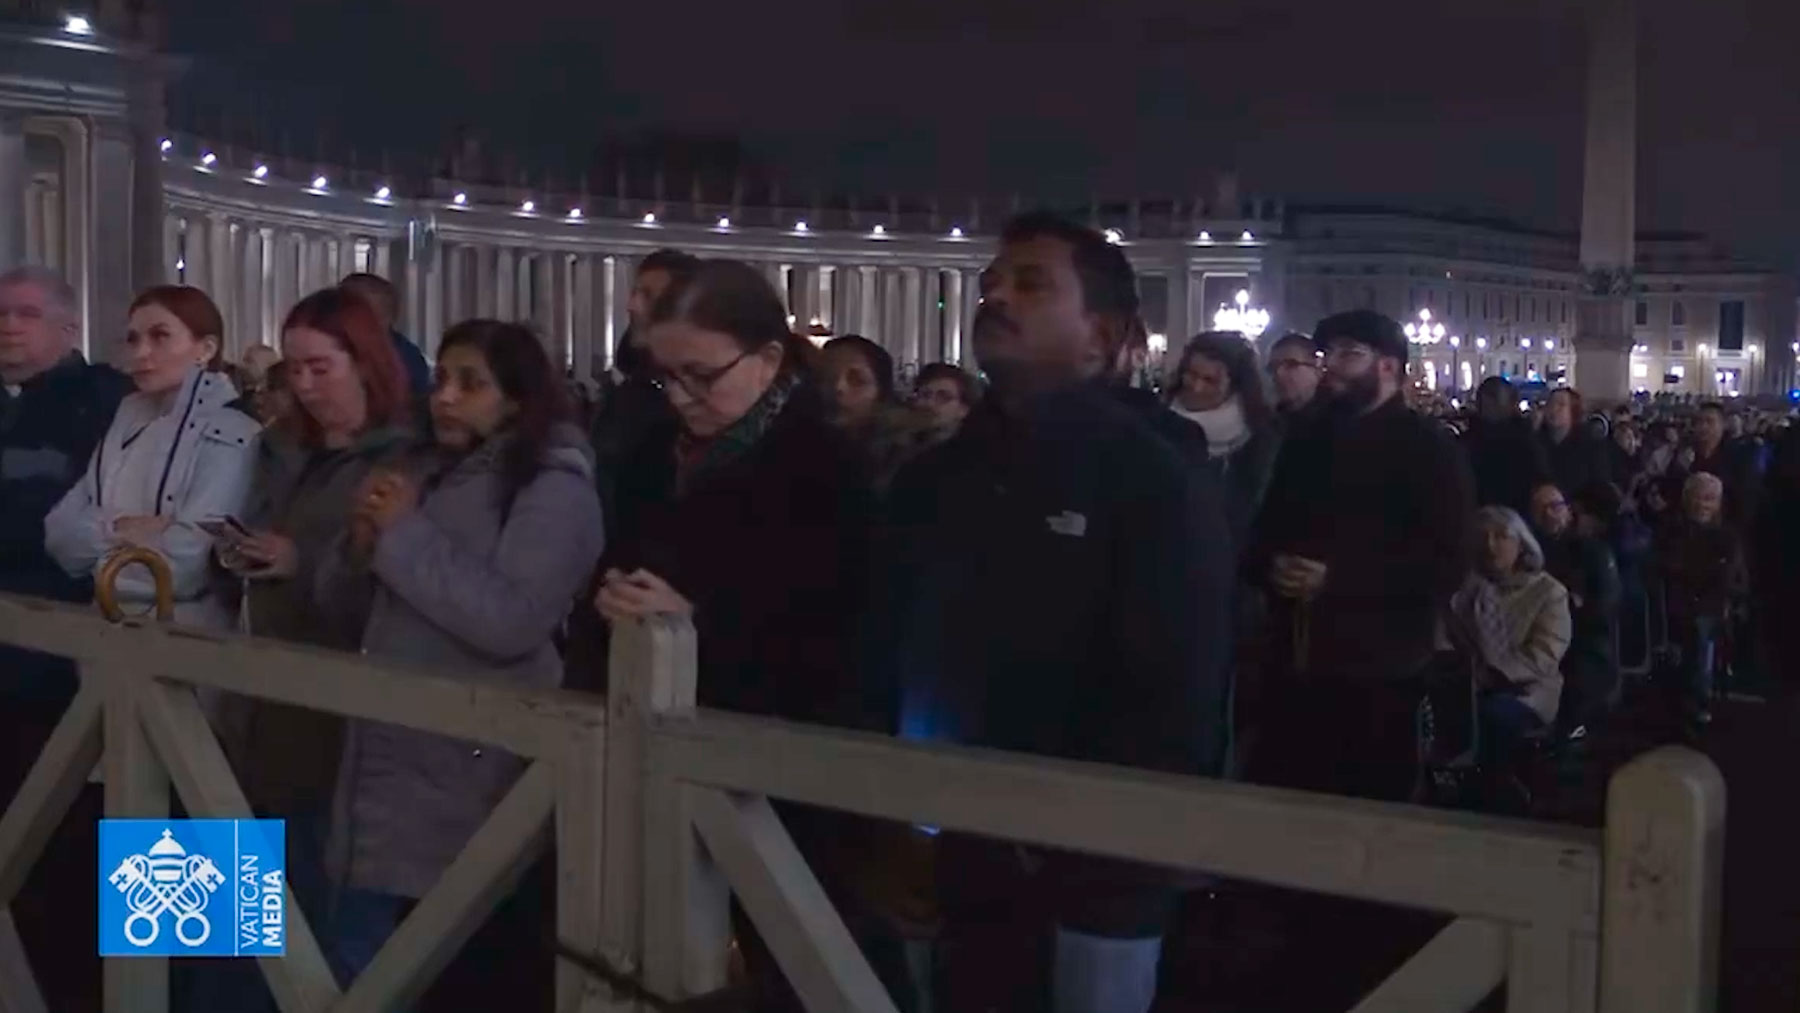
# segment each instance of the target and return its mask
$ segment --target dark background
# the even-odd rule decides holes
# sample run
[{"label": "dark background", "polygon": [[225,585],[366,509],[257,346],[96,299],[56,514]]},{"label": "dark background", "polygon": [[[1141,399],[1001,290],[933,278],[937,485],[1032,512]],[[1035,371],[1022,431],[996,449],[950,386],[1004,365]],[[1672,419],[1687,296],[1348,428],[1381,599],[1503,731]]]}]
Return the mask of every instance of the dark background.
[{"label": "dark background", "polygon": [[[684,162],[781,179],[784,193],[937,194],[948,199],[1019,192],[1036,199],[1211,196],[1216,173],[1235,170],[1246,194],[1476,212],[1572,232],[1580,216],[1584,27],[1570,0],[794,0],[777,3],[415,0],[168,0],[171,48],[195,59],[174,95],[177,125],[236,132],[259,124],[269,148],[377,163],[379,150],[448,155],[471,135],[513,174],[609,190],[619,157],[672,164],[670,196],[685,197]],[[1792,54],[1800,17],[1795,0],[1642,0],[1639,227],[1706,230],[1744,254],[1790,268],[1800,259],[1800,208],[1787,167],[1800,165],[1800,78]]]}]

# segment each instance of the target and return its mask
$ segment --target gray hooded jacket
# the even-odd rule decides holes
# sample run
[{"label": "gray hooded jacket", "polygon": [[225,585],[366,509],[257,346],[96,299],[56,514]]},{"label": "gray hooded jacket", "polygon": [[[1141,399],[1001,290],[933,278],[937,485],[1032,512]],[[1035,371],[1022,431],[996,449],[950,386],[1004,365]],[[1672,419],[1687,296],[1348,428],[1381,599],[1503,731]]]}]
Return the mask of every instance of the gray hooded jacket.
[{"label": "gray hooded jacket", "polygon": [[[573,426],[558,430],[541,472],[504,504],[500,441],[491,441],[427,484],[417,508],[385,529],[366,564],[352,562],[342,539],[318,572],[319,604],[354,599],[357,584],[374,581],[374,599],[362,640],[362,651],[440,674],[523,687],[555,688],[564,671],[553,638],[594,569],[603,545],[601,512],[587,442]],[[334,797],[329,866],[336,883],[415,899],[427,892],[523,770],[523,760],[500,750],[375,722],[350,722]]]}]

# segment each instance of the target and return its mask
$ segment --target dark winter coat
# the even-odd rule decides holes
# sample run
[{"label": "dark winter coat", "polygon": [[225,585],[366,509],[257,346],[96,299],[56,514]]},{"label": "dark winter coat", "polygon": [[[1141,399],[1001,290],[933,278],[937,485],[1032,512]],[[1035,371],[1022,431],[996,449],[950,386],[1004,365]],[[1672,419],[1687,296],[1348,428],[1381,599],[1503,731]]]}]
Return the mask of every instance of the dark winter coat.
[{"label": "dark winter coat", "polygon": [[1540,484],[1551,479],[1551,471],[1543,445],[1537,440],[1527,420],[1516,416],[1497,422],[1475,418],[1461,441],[1473,475],[1476,506],[1496,505],[1508,507],[1528,517],[1532,491]]},{"label": "dark winter coat", "polygon": [[[1273,558],[1286,553],[1325,563],[1328,572],[1323,590],[1308,606],[1309,645],[1304,667],[1324,677],[1349,680],[1395,680],[1416,674],[1431,659],[1440,609],[1461,584],[1468,566],[1474,496],[1468,464],[1448,433],[1395,398],[1366,415],[1350,418],[1327,416],[1306,430],[1290,433],[1255,528],[1246,573],[1253,582],[1266,588]],[[1288,632],[1295,628],[1295,602],[1272,594],[1272,624],[1277,636],[1276,666],[1291,671],[1297,661]]]},{"label": "dark winter coat", "polygon": [[1555,440],[1547,426],[1539,429],[1537,436],[1550,469],[1550,477],[1567,497],[1573,497],[1592,484],[1612,482],[1610,442],[1590,435],[1584,427],[1577,425],[1560,441]]},{"label": "dark winter coat", "polygon": [[[414,437],[402,428],[374,428],[346,449],[307,449],[280,427],[265,430],[251,496],[243,521],[251,530],[273,530],[295,541],[299,568],[292,579],[247,581],[249,628],[253,635],[348,651],[358,650],[373,591],[371,583],[343,590],[330,613],[319,608],[315,594],[316,568],[347,528],[352,496],[374,469],[395,462]],[[232,757],[251,805],[277,816],[324,804],[329,800],[342,750],[341,717],[275,703],[237,698],[228,701],[229,722],[241,737],[240,755]]]},{"label": "dark winter coat", "polygon": [[[71,353],[56,365],[22,384],[16,396],[0,388],[0,591],[75,603],[92,601],[93,581],[88,574],[71,576],[46,551],[44,520],[81,477],[97,445],[106,433],[121,400],[133,389],[129,379],[109,366],[88,364],[79,353]],[[28,698],[45,704],[72,698],[76,687],[72,666],[61,660],[0,645],[0,698]]]},{"label": "dark winter coat", "polygon": [[[1222,769],[1233,569],[1223,498],[1142,415],[1102,385],[1085,385],[1040,398],[1014,419],[990,401],[971,415],[957,436],[903,469],[893,489],[867,655],[877,683],[894,687],[902,701],[901,732],[913,737],[945,739],[1002,749],[1192,774],[1217,775]],[[1158,908],[1164,878],[1110,863],[1051,856],[1052,888],[1065,887],[1062,922],[1092,931],[1139,932]]]},{"label": "dark winter coat", "polygon": [[1756,514],[1761,481],[1757,466],[1757,450],[1747,441],[1726,439],[1711,455],[1700,456],[1697,447],[1695,459],[1687,474],[1708,473],[1719,479],[1724,488],[1723,515],[1726,524],[1739,534],[1746,533]]},{"label": "dark winter coat", "polygon": [[[749,453],[693,480],[691,486],[676,490],[676,448],[679,432],[671,420],[648,434],[623,461],[617,482],[616,519],[599,571],[649,569],[694,604],[699,664],[698,701],[703,706],[839,725],[864,720],[855,686],[851,639],[866,587],[871,499],[860,463],[848,443],[824,421],[815,397],[803,388],[790,399]],[[604,631],[582,617],[590,638],[599,637],[585,652],[589,664],[604,664]]]},{"label": "dark winter coat", "polygon": [[1614,552],[1603,542],[1570,535],[1558,539],[1542,538],[1546,571],[1567,588],[1572,622],[1570,642],[1561,666],[1564,677],[1562,718],[1571,726],[1594,719],[1605,710],[1617,690],[1619,670],[1619,624],[1624,591]]}]

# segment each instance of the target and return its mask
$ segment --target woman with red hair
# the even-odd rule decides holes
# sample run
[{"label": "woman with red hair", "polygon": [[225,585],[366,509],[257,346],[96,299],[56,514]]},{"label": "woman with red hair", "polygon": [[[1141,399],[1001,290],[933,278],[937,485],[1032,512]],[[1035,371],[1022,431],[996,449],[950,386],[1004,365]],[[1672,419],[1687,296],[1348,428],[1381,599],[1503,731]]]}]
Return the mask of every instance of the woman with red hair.
[{"label": "woman with red hair", "polygon": [[[246,623],[251,634],[356,652],[373,594],[372,584],[353,590],[327,614],[312,595],[316,566],[348,531],[355,492],[373,472],[398,458],[413,440],[412,412],[403,372],[386,331],[365,301],[336,288],[315,292],[293,307],[283,323],[281,341],[286,379],[294,399],[294,411],[265,435],[245,521],[248,532],[221,547],[220,560],[247,583]],[[342,721],[331,715],[260,702],[250,704],[237,731],[244,746],[234,758],[249,801],[257,811],[288,820],[290,880],[310,918],[323,916],[323,846],[342,745]]]},{"label": "woman with red hair", "polygon": [[[172,571],[178,623],[229,629],[233,613],[227,595],[220,595],[210,566],[213,540],[202,524],[240,511],[249,492],[257,452],[259,424],[231,406],[239,394],[219,368],[224,329],[219,310],[203,291],[189,286],[167,285],[144,290],[131,304],[122,363],[137,391],[124,399],[82,478],[45,519],[45,549],[72,577],[91,577],[114,550],[131,545],[152,549],[167,559]],[[120,575],[117,588],[121,601],[149,604],[154,598],[154,586],[145,570],[133,568]]]}]

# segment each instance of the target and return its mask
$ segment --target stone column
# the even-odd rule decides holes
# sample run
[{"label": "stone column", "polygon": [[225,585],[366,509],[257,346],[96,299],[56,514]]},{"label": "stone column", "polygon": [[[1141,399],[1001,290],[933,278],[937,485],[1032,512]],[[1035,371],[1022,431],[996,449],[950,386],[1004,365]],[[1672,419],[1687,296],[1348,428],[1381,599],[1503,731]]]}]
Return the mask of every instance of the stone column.
[{"label": "stone column", "polygon": [[980,280],[980,271],[965,270],[961,272],[963,293],[962,312],[966,338],[964,342],[960,362],[963,368],[972,371],[978,370],[974,338],[974,322],[981,303]]},{"label": "stone column", "polygon": [[274,317],[270,332],[272,340],[279,346],[280,335],[278,330],[281,320],[298,301],[302,293],[302,262],[305,255],[304,236],[278,228],[271,228],[270,233]]},{"label": "stone column", "polygon": [[1589,0],[1589,65],[1587,71],[1587,114],[1580,255],[1587,288],[1578,311],[1576,381],[1588,398],[1600,404],[1626,399],[1630,392],[1629,357],[1633,342],[1633,306],[1635,255],[1635,196],[1638,34],[1636,0]]},{"label": "stone column", "polygon": [[429,359],[435,360],[436,350],[442,334],[446,328],[446,302],[454,293],[447,280],[453,279],[456,249],[442,242],[432,242],[426,260],[421,266],[423,298],[421,304],[421,324],[419,332],[415,336],[421,349]]},{"label": "stone column", "polygon": [[394,242],[388,239],[376,238],[371,240],[370,272],[387,279],[393,282],[393,250]]},{"label": "stone column", "polygon": [[905,361],[908,345],[907,337],[908,315],[906,269],[890,267],[879,268],[880,314],[879,341],[894,357],[897,363]]},{"label": "stone column", "polygon": [[576,257],[572,266],[571,319],[570,337],[575,375],[583,380],[598,377],[605,364],[597,359],[595,338],[599,319],[597,295],[603,293],[603,286],[595,283],[600,280],[598,270],[602,261],[593,255],[583,254]]},{"label": "stone column", "polygon": [[964,273],[959,270],[952,270],[943,274],[943,291],[942,298],[945,308],[943,319],[943,360],[952,363],[960,363],[964,357],[965,329]]},{"label": "stone column", "polygon": [[174,213],[165,214],[162,224],[162,253],[165,277],[168,283],[177,283],[181,277],[178,265],[182,259],[181,244],[182,219]]},{"label": "stone column", "polygon": [[496,273],[495,268],[497,251],[493,247],[483,246],[472,246],[469,251],[474,263],[474,316],[491,318],[495,316],[497,311]]},{"label": "stone column", "polygon": [[862,331],[862,268],[845,264],[835,264],[832,269],[832,329],[841,335],[860,335]]},{"label": "stone column", "polygon": [[920,281],[919,292],[920,323],[917,354],[912,361],[917,366],[943,359],[944,306],[940,308],[942,288],[942,272],[937,266],[925,266],[918,269]]},{"label": "stone column", "polygon": [[28,184],[22,112],[0,109],[0,271],[25,262],[26,256],[25,203]]},{"label": "stone column", "polygon": [[233,297],[237,275],[233,240],[234,224],[223,215],[209,216],[207,233],[209,274],[202,286],[218,305],[225,325],[227,340],[235,330],[236,316]]},{"label": "stone column", "polygon": [[569,255],[561,251],[545,251],[532,258],[532,316],[544,335],[554,368],[560,373],[569,365],[570,347],[567,322]]},{"label": "stone column", "polygon": [[875,266],[864,269],[864,308],[862,333],[894,355],[898,355],[898,325],[890,312],[893,268]]},{"label": "stone column", "polygon": [[516,258],[518,254],[512,247],[500,247],[493,252],[492,284],[494,289],[492,315],[497,319],[514,320],[520,317],[518,304]]},{"label": "stone column", "polygon": [[900,269],[898,306],[900,321],[897,365],[903,369],[908,363],[917,364],[921,359],[924,324],[923,313],[923,271],[917,267]]},{"label": "stone column", "polygon": [[258,341],[278,348],[280,344],[279,329],[283,318],[291,305],[282,303],[279,289],[278,246],[275,231],[269,227],[258,227],[253,238],[258,250],[259,268],[258,318],[259,328],[256,336]]},{"label": "stone column", "polygon": [[1167,314],[1163,331],[1166,343],[1159,365],[1163,382],[1169,383],[1169,373],[1179,361],[1180,353],[1191,336],[1206,328],[1195,324],[1193,317],[1194,286],[1193,279],[1185,254],[1178,255],[1176,268],[1168,275]]},{"label": "stone column", "polygon": [[165,134],[165,78],[171,71],[161,56],[147,55],[134,59],[128,91],[129,126],[124,138],[131,159],[130,210],[134,243],[131,250],[131,288],[136,291],[173,280],[173,276],[165,273],[167,267],[158,244],[159,231],[166,213],[159,142]]},{"label": "stone column", "polygon": [[54,191],[36,180],[28,180],[21,201],[23,212],[23,249],[32,263],[55,269],[61,269],[57,239],[52,235],[61,231],[57,228],[52,198]]},{"label": "stone column", "polygon": [[606,313],[607,325],[604,345],[606,365],[610,368],[614,362],[616,351],[629,326],[629,297],[635,274],[635,258],[625,254],[612,254],[607,260]]},{"label": "stone column", "polygon": [[790,314],[796,311],[791,307],[786,282],[786,273],[783,265],[778,262],[766,262],[762,267],[772,287],[780,300]]},{"label": "stone column", "polygon": [[239,223],[233,230],[232,240],[237,282],[233,289],[236,304],[235,319],[228,327],[229,355],[235,359],[249,346],[261,343],[262,305],[262,256],[260,231],[246,223]]},{"label": "stone column", "polygon": [[[91,153],[92,160],[91,223],[88,233],[90,284],[85,322],[91,356],[94,336],[124,334],[127,308],[134,292],[133,136],[123,123],[101,121],[94,131]],[[154,233],[145,239],[154,249],[156,238]]]},{"label": "stone column", "polygon": [[818,301],[818,266],[811,264],[797,264],[792,267],[792,302],[788,311],[796,317],[794,329],[804,332],[810,325],[812,320],[820,316]]}]

